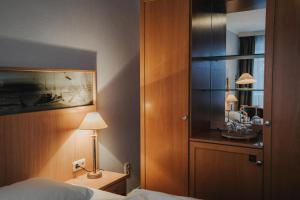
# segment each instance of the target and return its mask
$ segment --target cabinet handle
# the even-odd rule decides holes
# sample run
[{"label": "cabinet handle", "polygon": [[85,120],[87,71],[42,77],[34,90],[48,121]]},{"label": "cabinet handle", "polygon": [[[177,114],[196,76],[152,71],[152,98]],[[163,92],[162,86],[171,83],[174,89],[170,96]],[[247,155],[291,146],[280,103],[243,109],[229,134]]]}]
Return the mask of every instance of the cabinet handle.
[{"label": "cabinet handle", "polygon": [[188,120],[188,115],[185,115],[180,118],[184,121]]},{"label": "cabinet handle", "polygon": [[260,167],[263,166],[263,161],[258,160],[257,162],[256,160],[256,165]]}]

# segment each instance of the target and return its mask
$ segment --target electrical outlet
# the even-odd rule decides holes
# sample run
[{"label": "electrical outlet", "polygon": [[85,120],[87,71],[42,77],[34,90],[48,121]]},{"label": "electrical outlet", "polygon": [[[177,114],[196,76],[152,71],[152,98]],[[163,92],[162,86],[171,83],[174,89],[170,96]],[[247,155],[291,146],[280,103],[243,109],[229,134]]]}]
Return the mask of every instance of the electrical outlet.
[{"label": "electrical outlet", "polygon": [[123,168],[124,174],[130,175],[131,169],[131,164],[129,162],[125,162],[127,163],[124,163]]},{"label": "electrical outlet", "polygon": [[85,167],[86,163],[86,160],[84,159],[79,159],[81,160],[77,160],[72,163],[73,168],[73,172],[75,172],[81,170],[81,167]]}]

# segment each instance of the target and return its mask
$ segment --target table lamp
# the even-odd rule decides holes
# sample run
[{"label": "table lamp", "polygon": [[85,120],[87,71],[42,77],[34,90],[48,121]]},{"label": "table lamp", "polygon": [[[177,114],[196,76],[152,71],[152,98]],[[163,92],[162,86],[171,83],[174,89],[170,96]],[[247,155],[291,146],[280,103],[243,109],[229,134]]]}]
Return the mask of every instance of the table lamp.
[{"label": "table lamp", "polygon": [[86,115],[79,128],[81,130],[92,130],[93,132],[91,136],[93,141],[93,171],[88,173],[87,176],[90,179],[96,179],[101,177],[102,176],[102,172],[101,171],[97,171],[97,160],[96,153],[97,131],[108,127],[104,120],[102,119],[101,115],[97,112],[91,112]]}]

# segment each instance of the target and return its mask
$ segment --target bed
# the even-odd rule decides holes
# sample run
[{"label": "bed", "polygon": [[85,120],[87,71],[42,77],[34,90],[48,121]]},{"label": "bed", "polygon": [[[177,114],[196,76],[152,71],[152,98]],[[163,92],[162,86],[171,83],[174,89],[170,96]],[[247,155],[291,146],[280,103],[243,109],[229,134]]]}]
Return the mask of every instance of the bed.
[{"label": "bed", "polygon": [[183,197],[171,195],[163,193],[146,190],[141,189],[137,189],[133,191],[127,196],[122,196],[99,190],[92,189],[94,193],[93,198],[92,196],[91,200],[195,200],[195,199],[187,197]]},{"label": "bed", "polygon": [[92,189],[91,189],[93,192],[94,193],[91,199],[89,200],[124,200],[125,197],[120,195],[115,194],[108,192],[100,190]]},{"label": "bed", "polygon": [[7,186],[0,188],[0,199],[3,200],[191,200],[194,198],[183,197],[171,195],[163,193],[140,189],[136,189],[126,196],[122,196],[104,191],[73,185],[48,179],[40,178],[33,178]]}]

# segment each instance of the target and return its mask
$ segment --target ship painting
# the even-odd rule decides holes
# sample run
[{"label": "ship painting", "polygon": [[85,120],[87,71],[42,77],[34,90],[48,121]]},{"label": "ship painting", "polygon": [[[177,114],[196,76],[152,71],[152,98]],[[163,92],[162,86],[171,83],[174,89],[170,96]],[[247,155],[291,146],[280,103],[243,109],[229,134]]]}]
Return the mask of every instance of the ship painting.
[{"label": "ship painting", "polygon": [[94,77],[94,73],[89,71],[50,71],[52,72],[44,71],[0,71],[0,115],[12,114],[37,111],[57,109],[91,105],[94,104],[93,99]]}]

